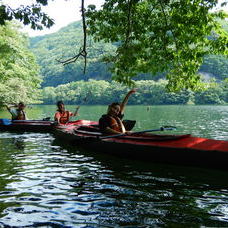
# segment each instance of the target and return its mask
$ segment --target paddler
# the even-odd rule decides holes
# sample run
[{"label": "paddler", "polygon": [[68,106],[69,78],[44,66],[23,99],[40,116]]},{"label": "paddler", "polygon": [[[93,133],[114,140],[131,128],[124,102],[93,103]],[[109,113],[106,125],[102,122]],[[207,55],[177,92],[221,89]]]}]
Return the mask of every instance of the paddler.
[{"label": "paddler", "polygon": [[124,110],[129,98],[131,94],[135,93],[136,91],[137,90],[133,89],[129,91],[123,100],[121,104],[119,103],[113,103],[108,106],[107,114],[103,115],[102,116],[99,120],[99,127],[102,132],[108,134],[112,134],[127,133],[127,132],[122,121],[122,119],[124,115]]},{"label": "paddler", "polygon": [[79,106],[77,107],[75,112],[73,113],[69,111],[65,110],[65,107],[63,102],[62,101],[58,101],[56,105],[57,105],[58,108],[56,114],[55,112],[54,120],[59,124],[66,124],[68,121],[69,123],[70,117],[78,115],[78,112]]},{"label": "paddler", "polygon": [[7,110],[11,113],[12,116],[12,120],[25,120],[27,119],[26,112],[24,110],[26,106],[23,102],[19,102],[18,104],[9,106],[6,106]]}]

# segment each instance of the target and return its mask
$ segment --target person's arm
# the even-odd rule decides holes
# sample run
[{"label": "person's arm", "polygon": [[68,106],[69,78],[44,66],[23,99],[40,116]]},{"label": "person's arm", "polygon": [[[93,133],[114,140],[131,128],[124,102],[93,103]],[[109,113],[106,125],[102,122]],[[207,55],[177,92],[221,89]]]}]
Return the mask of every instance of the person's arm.
[{"label": "person's arm", "polygon": [[12,118],[15,118],[17,115],[16,107],[18,106],[14,105],[9,105],[11,106],[7,105],[6,104],[6,108],[8,111],[12,116]]},{"label": "person's arm", "polygon": [[9,111],[9,113],[11,108],[7,105],[5,106],[8,111]]},{"label": "person's arm", "polygon": [[27,114],[24,110],[24,114],[25,120],[29,120],[27,116]]},{"label": "person's arm", "polygon": [[136,92],[136,89],[133,89],[129,91],[125,97],[120,105],[120,114],[123,115],[124,110],[130,96],[132,94]]},{"label": "person's arm", "polygon": [[109,116],[103,115],[99,120],[99,125],[100,131],[106,134],[118,134],[122,132],[120,132],[115,130],[110,127],[112,124],[110,118],[107,117]]},{"label": "person's arm", "polygon": [[103,132],[107,134],[121,134],[122,132],[117,131],[109,127],[106,127]]},{"label": "person's arm", "polygon": [[8,105],[6,104],[5,106],[8,111],[10,112],[12,108],[16,108],[18,106],[15,104]]},{"label": "person's arm", "polygon": [[130,135],[133,133],[130,131],[120,132],[112,129],[109,127],[107,127],[103,132],[107,134],[123,134]]},{"label": "person's arm", "polygon": [[101,118],[99,121],[99,126],[102,132],[108,134],[119,134],[124,133],[126,132],[124,128],[123,127],[123,132],[118,130],[113,129],[115,125],[116,124],[114,124],[110,121],[111,120],[107,118],[105,119]]},{"label": "person's arm", "polygon": [[56,121],[59,125],[60,121],[60,115],[58,111],[56,114],[55,112],[54,121]]}]

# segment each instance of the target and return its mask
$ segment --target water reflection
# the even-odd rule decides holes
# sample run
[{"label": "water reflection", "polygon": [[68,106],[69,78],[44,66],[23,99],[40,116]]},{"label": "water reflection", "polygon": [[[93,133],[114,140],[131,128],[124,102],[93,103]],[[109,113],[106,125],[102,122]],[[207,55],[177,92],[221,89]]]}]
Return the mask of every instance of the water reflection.
[{"label": "water reflection", "polygon": [[[84,150],[78,147],[67,146],[64,142],[57,141],[49,134],[26,133],[22,134],[14,133],[0,133],[0,226],[5,227],[87,227],[116,227],[120,226],[133,227],[194,227],[205,226],[214,227],[227,226],[228,214],[227,204],[228,194],[227,172],[220,171],[150,163],[114,157],[107,154]],[[212,110],[208,110],[212,119],[198,121],[196,117],[197,109],[185,110],[180,107],[179,111],[170,109],[170,118],[166,112],[161,113],[156,107],[151,107],[149,111],[141,114],[147,116],[144,120],[138,122],[137,127],[157,128],[158,125],[172,125],[181,126],[181,133],[188,133],[190,122],[192,131],[196,135],[205,134],[217,138],[227,137],[225,127],[225,111],[220,116],[221,120],[216,120]],[[131,113],[131,106],[127,118],[136,120],[141,113]],[[209,114],[202,112],[202,118]],[[211,129],[206,128],[206,123]],[[150,117],[153,121],[146,119]]]},{"label": "water reflection", "polygon": [[20,138],[14,138],[12,141],[12,142],[15,146],[16,148],[20,150],[24,150],[25,149],[25,145],[23,137],[18,137]]},{"label": "water reflection", "polygon": [[[150,225],[175,224],[182,223],[183,225],[204,224],[220,224],[220,220],[225,222],[226,219],[215,219],[211,214],[212,206],[216,207],[213,200],[212,196],[217,196],[221,191],[224,194],[223,188],[227,188],[226,180],[227,174],[222,172],[188,168],[159,165],[148,163],[142,163],[135,161],[122,160],[113,157],[91,153],[87,151],[79,150],[87,157],[93,157],[93,161],[99,162],[100,171],[95,169],[93,174],[75,186],[76,188],[82,190],[81,194],[86,195],[92,193],[93,209],[101,214],[99,222],[103,224],[133,225]],[[204,203],[205,207],[202,207],[203,203],[199,204],[200,198],[207,198],[208,202]],[[78,149],[67,147],[68,152],[74,154]],[[88,198],[82,198],[83,202],[88,202]],[[225,218],[227,215],[221,212]],[[211,195],[206,197],[206,193]],[[196,213],[198,217],[193,216]],[[226,197],[228,196],[226,191]]]}]

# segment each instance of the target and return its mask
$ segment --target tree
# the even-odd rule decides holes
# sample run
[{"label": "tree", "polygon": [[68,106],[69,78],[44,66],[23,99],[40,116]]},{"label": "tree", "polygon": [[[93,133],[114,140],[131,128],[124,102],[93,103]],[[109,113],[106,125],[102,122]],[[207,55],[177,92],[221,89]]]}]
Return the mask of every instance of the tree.
[{"label": "tree", "polygon": [[207,89],[202,91],[197,91],[195,94],[195,104],[224,104],[225,102],[224,95],[226,92],[224,88],[223,89],[223,84],[220,84],[216,83],[214,78],[212,78],[210,82],[206,84]]},{"label": "tree", "polygon": [[1,3],[0,8],[0,25],[5,25],[6,21],[10,21],[14,19],[21,21],[24,25],[29,25],[30,23],[31,28],[35,30],[42,30],[44,26],[45,27],[50,28],[54,23],[53,19],[51,19],[48,15],[43,12],[42,13],[41,5],[45,5],[44,6],[48,4],[48,0],[36,0],[36,4],[29,5],[27,6],[23,6],[23,5],[15,9],[12,9],[9,5]]},{"label": "tree", "polygon": [[1,106],[7,103],[16,103],[20,101],[23,101],[28,103],[35,102],[39,99],[39,93],[38,89],[40,86],[41,80],[39,74],[39,68],[36,63],[34,55],[29,51],[28,46],[28,41],[24,34],[18,32],[18,26],[13,23],[6,22],[5,25],[0,26],[0,91],[0,106]]},{"label": "tree", "polygon": [[[88,62],[86,74],[83,74],[83,63],[82,59],[78,59],[76,63],[64,66],[56,63],[56,58],[68,58],[74,54],[80,47],[80,42],[83,36],[81,22],[77,21],[72,23],[56,32],[55,33],[37,37],[30,37],[30,48],[37,58],[37,61],[41,68],[41,73],[43,78],[42,87],[49,86],[56,86],[74,81],[94,79],[99,80],[111,80],[111,73],[109,70],[109,65],[102,61],[103,57],[115,53],[116,49],[115,44],[107,43],[103,41],[98,42],[94,42],[90,35],[88,37],[88,45],[87,49],[88,53]],[[219,81],[220,81],[227,77],[228,60],[226,56],[216,55],[210,55],[204,57],[204,62],[200,69],[199,73],[207,74],[214,77]],[[165,73],[154,75],[147,73],[145,74],[139,74],[133,79],[137,81],[142,80],[158,80],[165,77]],[[227,26],[228,22],[226,22]]]},{"label": "tree", "polygon": [[117,44],[117,49],[114,55],[111,55],[105,60],[114,63],[112,69],[115,80],[129,84],[131,83],[131,79],[140,72],[145,73],[150,72],[154,74],[161,72],[167,72],[166,76],[169,81],[168,86],[169,90],[179,90],[183,88],[195,89],[200,81],[200,77],[197,73],[205,55],[210,54],[228,54],[228,35],[222,28],[218,21],[218,18],[224,19],[226,15],[224,11],[210,13],[211,9],[216,6],[217,0],[117,0],[106,0],[102,9],[97,10],[94,5],[90,5],[86,13],[89,32],[97,41],[102,40]]},{"label": "tree", "polygon": [[37,37],[33,37],[30,39],[31,43],[30,47],[34,54],[36,55],[38,64],[41,66],[41,73],[43,77],[43,81],[42,86],[56,86],[60,84],[68,83],[73,81],[95,79],[101,80],[102,79],[107,80],[111,80],[111,74],[108,70],[108,65],[101,61],[102,56],[104,56],[110,52],[114,52],[116,46],[109,44],[103,42],[95,43],[91,37],[88,37],[88,44],[87,48],[88,54],[87,56],[88,60],[87,69],[85,74],[83,74],[83,65],[84,67],[83,59],[79,59],[73,64],[69,64],[64,66],[57,63],[56,59],[65,59],[70,58],[74,53],[75,55],[75,50],[79,50],[81,45],[81,41],[83,38],[82,30],[81,21],[77,21],[72,23],[53,34],[49,34],[44,36],[39,40],[37,42]]},{"label": "tree", "polygon": [[[160,72],[166,72],[166,76],[169,82],[167,87],[171,90],[179,90],[183,88],[196,89],[200,81],[200,77],[197,73],[205,55],[212,54],[228,55],[228,34],[224,31],[219,23],[218,19],[223,19],[227,16],[224,11],[216,12],[211,12],[218,2],[217,0],[106,0],[102,8],[97,10],[95,5],[89,5],[85,15],[84,0],[81,0],[82,4],[82,9],[84,38],[83,47],[76,56],[61,62],[66,63],[76,60],[81,55],[86,58],[87,54],[86,46],[86,33],[87,31],[94,36],[95,40],[102,40],[116,44],[117,49],[114,55],[107,56],[105,60],[112,63],[112,70],[115,80],[121,82],[128,84],[132,84],[132,78],[139,73],[150,73],[155,74]],[[47,15],[41,12],[40,5],[46,5],[49,0],[36,0],[37,4],[13,10],[6,5],[1,5],[0,10],[0,16],[4,24],[6,20],[19,19],[25,24],[31,24],[32,29],[42,29],[43,26],[49,27],[54,23]],[[222,6],[226,4],[228,0],[223,0]],[[84,16],[88,17],[86,22]]]}]

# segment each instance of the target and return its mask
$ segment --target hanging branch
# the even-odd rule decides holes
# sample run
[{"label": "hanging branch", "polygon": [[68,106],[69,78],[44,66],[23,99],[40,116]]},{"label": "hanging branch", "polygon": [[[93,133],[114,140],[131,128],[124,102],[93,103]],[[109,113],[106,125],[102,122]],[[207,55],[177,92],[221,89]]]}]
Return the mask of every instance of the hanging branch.
[{"label": "hanging branch", "polygon": [[128,4],[127,21],[126,36],[126,38],[124,42],[126,47],[127,47],[129,42],[130,42],[130,38],[132,30],[132,1],[130,0],[126,3]]},{"label": "hanging branch", "polygon": [[79,49],[79,53],[76,55],[72,57],[65,60],[57,60],[58,62],[63,64],[64,65],[71,64],[69,63],[76,62],[79,57],[82,56],[84,59],[84,69],[83,71],[85,75],[87,64],[87,53],[86,49],[87,45],[87,34],[86,30],[87,28],[86,24],[85,15],[84,0],[81,0],[81,10],[82,14],[83,30],[83,46]]}]

